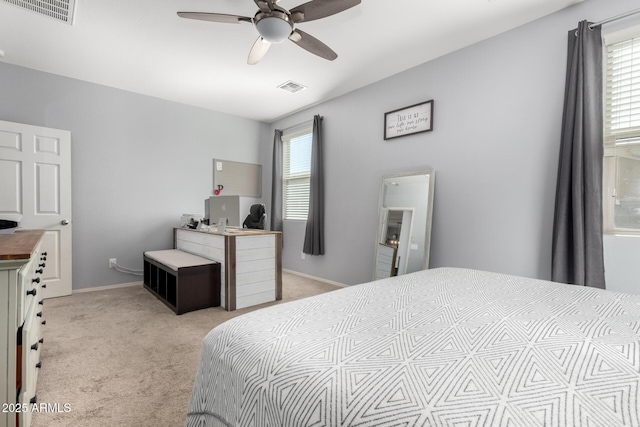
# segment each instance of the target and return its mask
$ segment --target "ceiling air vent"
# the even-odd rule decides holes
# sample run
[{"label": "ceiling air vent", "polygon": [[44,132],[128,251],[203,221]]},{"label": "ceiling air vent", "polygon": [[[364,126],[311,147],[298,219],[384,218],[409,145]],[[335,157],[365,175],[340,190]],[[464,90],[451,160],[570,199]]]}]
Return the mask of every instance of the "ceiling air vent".
[{"label": "ceiling air vent", "polygon": [[17,6],[55,19],[69,24],[73,24],[73,18],[76,0],[2,0],[6,3],[12,4]]},{"label": "ceiling air vent", "polygon": [[296,83],[292,81],[288,81],[278,86],[277,87],[292,93],[296,93],[306,89],[306,86]]}]

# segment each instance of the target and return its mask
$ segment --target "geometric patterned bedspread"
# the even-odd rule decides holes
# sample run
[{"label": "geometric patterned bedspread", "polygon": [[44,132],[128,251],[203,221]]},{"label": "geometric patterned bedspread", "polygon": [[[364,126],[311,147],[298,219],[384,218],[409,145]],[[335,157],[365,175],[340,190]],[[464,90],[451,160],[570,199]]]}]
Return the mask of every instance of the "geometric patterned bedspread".
[{"label": "geometric patterned bedspread", "polygon": [[355,286],[253,312],[230,320],[212,330],[204,340],[200,365],[192,393],[185,426],[589,426],[640,426],[640,296],[467,269],[438,268]]}]

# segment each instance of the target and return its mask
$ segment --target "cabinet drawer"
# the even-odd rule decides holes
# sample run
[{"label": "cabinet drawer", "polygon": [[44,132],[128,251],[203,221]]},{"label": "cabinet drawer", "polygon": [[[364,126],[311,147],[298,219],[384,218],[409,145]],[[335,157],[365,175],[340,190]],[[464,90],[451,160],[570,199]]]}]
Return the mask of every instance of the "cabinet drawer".
[{"label": "cabinet drawer", "polygon": [[17,324],[22,325],[25,319],[27,310],[34,298],[34,296],[37,292],[37,287],[38,283],[33,281],[35,278],[35,270],[34,265],[37,265],[36,261],[32,259],[19,270],[18,275],[18,295],[17,318]]},{"label": "cabinet drawer", "polygon": [[40,356],[43,343],[42,331],[43,313],[43,306],[34,299],[28,308],[26,319],[22,329],[22,343],[21,366],[22,376],[21,380],[20,403],[30,403],[36,394],[36,387],[38,374],[40,367]]},{"label": "cabinet drawer", "polygon": [[177,235],[176,233],[177,240],[181,240],[202,245],[224,250],[225,246],[225,240],[224,236],[191,231],[181,230],[177,230]]},{"label": "cabinet drawer", "polygon": [[18,293],[17,324],[22,325],[27,315],[27,310],[33,300],[42,301],[42,288],[44,285],[42,281],[46,258],[45,255],[36,252],[32,257],[30,261],[21,268],[18,273]]}]

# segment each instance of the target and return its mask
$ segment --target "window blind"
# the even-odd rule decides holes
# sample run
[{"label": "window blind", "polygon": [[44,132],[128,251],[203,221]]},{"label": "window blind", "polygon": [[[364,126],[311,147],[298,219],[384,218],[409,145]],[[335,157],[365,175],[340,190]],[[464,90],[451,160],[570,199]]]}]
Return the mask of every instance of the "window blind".
[{"label": "window blind", "polygon": [[631,39],[607,45],[607,69],[605,115],[605,146],[614,147],[619,144],[634,143],[640,142],[640,37]]},{"label": "window blind", "polygon": [[284,153],[284,181],[283,185],[284,189],[284,218],[291,220],[306,220],[308,215],[309,200],[312,131],[310,128],[293,133],[283,135]]},{"label": "window blind", "polygon": [[607,44],[606,87],[604,118],[605,181],[606,187],[604,205],[605,228],[611,231],[622,232],[640,232],[640,36],[616,41]]}]

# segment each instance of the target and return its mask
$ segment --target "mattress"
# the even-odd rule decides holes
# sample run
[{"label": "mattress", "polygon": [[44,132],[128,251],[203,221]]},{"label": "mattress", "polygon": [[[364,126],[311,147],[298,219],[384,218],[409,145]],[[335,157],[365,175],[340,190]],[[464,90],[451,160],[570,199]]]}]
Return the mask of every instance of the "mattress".
[{"label": "mattress", "polygon": [[640,350],[640,297],[595,289],[467,269],[439,268],[367,283],[249,313],[216,327],[203,340],[202,355],[189,406],[185,426],[604,426],[639,426]]}]

